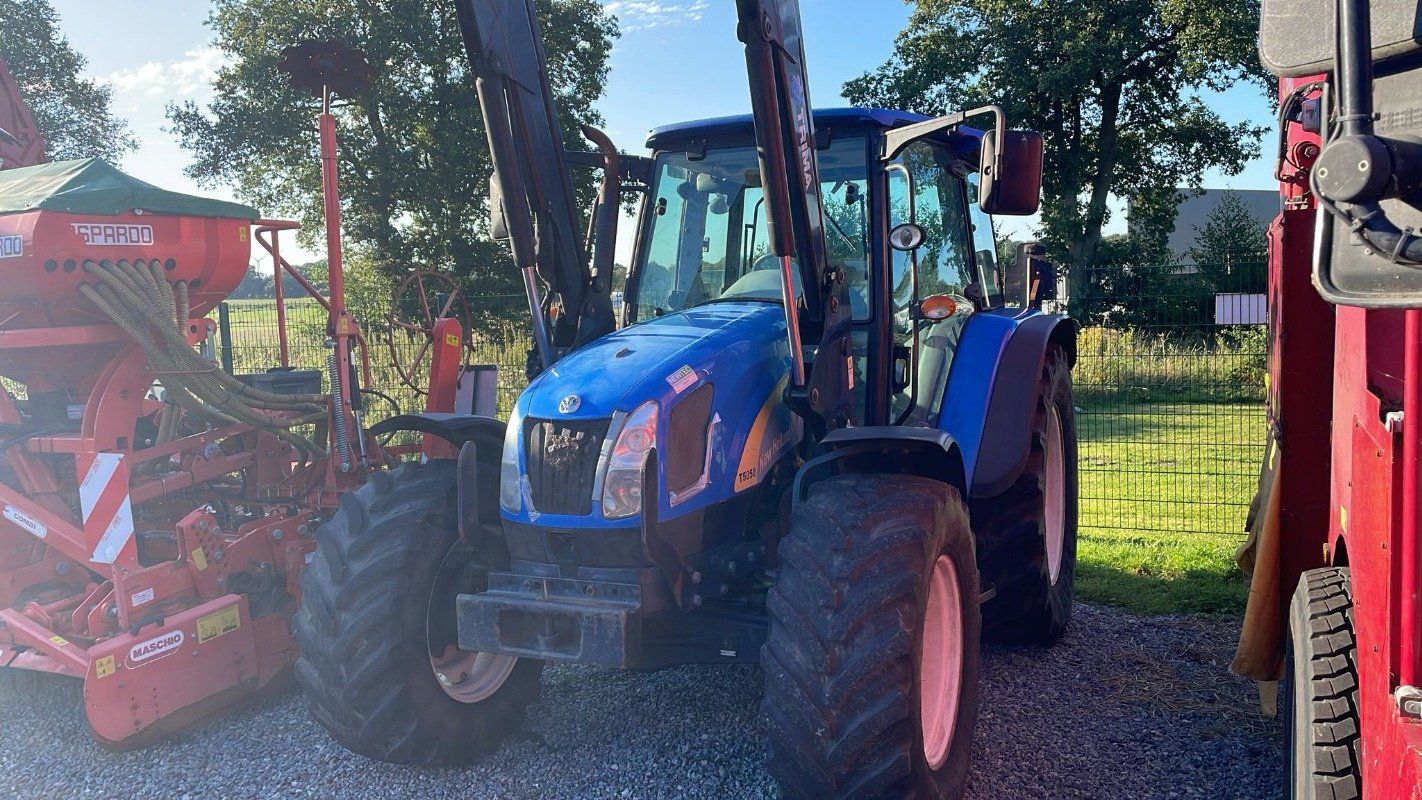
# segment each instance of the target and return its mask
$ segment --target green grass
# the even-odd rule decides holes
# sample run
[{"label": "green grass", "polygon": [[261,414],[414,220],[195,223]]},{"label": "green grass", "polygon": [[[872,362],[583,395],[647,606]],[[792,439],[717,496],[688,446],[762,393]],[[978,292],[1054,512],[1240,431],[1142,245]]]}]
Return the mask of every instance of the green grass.
[{"label": "green grass", "polygon": [[1242,613],[1247,589],[1234,560],[1234,552],[1244,540],[1243,525],[1255,486],[1264,430],[1263,408],[1247,404],[1110,405],[1087,406],[1078,418],[1081,495],[1077,591],[1082,600],[1121,606],[1139,613]]}]

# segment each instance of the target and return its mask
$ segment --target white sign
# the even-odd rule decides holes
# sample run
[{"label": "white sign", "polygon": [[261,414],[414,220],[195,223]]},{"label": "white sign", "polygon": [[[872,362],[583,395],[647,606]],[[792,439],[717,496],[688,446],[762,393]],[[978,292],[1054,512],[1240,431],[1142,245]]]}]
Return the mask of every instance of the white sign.
[{"label": "white sign", "polygon": [[72,230],[80,236],[86,245],[121,246],[140,246],[151,245],[155,242],[151,225],[87,223],[71,223]]},{"label": "white sign", "polygon": [[1215,325],[1261,325],[1267,323],[1267,296],[1263,294],[1226,293],[1215,295]]},{"label": "white sign", "polygon": [[131,664],[138,664],[152,660],[172,652],[181,646],[184,641],[184,633],[180,630],[175,630],[133,646],[130,650],[128,659]]},{"label": "white sign", "polygon": [[153,601],[155,596],[155,592],[153,588],[149,588],[131,595],[131,607],[137,607]]},{"label": "white sign", "polygon": [[47,527],[42,523],[14,506],[6,505],[3,512],[4,517],[39,538],[45,538],[47,534]]},{"label": "white sign", "polygon": [[23,235],[16,234],[0,236],[0,258],[15,258],[23,255]]}]

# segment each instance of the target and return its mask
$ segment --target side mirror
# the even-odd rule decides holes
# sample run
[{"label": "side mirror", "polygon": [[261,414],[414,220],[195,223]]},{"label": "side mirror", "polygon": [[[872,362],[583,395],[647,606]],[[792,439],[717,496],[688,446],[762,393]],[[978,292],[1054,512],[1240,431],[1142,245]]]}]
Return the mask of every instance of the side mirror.
[{"label": "side mirror", "polygon": [[982,210],[989,215],[1031,216],[1039,211],[1042,180],[1044,145],[1042,135],[1031,131],[1007,130],[983,136],[980,161],[981,183],[979,203]]},{"label": "side mirror", "polygon": [[922,246],[926,240],[926,232],[922,227],[914,223],[903,223],[893,228],[889,235],[889,244],[895,250],[902,252],[911,252]]},{"label": "side mirror", "polygon": [[496,175],[491,175],[489,192],[490,234],[495,241],[507,241],[510,237],[509,229],[504,209],[503,196],[501,185]]}]

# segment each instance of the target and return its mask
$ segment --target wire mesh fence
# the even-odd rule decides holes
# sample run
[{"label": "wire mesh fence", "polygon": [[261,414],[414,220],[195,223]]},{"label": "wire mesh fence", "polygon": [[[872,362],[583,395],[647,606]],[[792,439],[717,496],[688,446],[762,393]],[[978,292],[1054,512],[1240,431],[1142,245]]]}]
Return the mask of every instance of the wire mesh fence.
[{"label": "wire mesh fence", "polygon": [[1075,373],[1081,486],[1080,524],[1085,529],[1241,535],[1267,437],[1264,405],[1267,347],[1264,263],[1247,263],[1185,266],[1102,267],[1066,277],[1066,307],[1083,324]]},{"label": "wire mesh fence", "polygon": [[[219,327],[218,357],[236,373],[262,372],[285,367],[321,371],[323,383],[331,351],[327,345],[327,311],[312,298],[299,298],[286,302],[287,364],[282,364],[276,301],[269,300],[236,300],[224,302],[225,312],[214,312],[214,319],[227,318]],[[526,383],[526,357],[531,336],[528,306],[522,295],[468,297],[470,334],[465,355],[466,364],[498,366],[498,408],[501,416],[507,416]],[[379,419],[397,412],[424,411],[423,387],[427,384],[430,358],[421,335],[387,323],[383,310],[365,312],[355,309],[369,352],[372,374],[370,403],[375,404],[374,417]]]},{"label": "wire mesh fence", "polygon": [[[1082,323],[1075,371],[1081,487],[1080,522],[1083,529],[1214,534],[1240,534],[1254,488],[1265,439],[1264,378],[1267,368],[1267,338],[1264,325],[1263,264],[1193,265],[1104,266],[1065,278],[1063,307]],[[498,365],[499,414],[505,417],[526,385],[525,365],[530,339],[529,311],[523,296],[469,297],[471,337],[468,363]],[[418,378],[406,384],[394,363],[412,364],[422,343],[418,336],[385,323],[383,310],[358,313],[369,345],[375,389],[385,396],[370,402],[398,406],[400,411],[423,410],[424,400],[414,386],[427,380],[426,364],[404,369]],[[219,350],[237,372],[259,372],[281,365],[275,302],[268,300],[228,301],[227,324]],[[287,302],[289,367],[326,371],[326,311],[311,299]],[[377,406],[371,416],[377,419],[396,409]]]}]

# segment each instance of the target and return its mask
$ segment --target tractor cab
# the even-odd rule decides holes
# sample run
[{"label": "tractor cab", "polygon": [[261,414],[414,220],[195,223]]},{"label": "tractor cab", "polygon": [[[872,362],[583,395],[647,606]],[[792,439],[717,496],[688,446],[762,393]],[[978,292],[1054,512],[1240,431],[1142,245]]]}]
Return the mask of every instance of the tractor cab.
[{"label": "tractor cab", "polygon": [[[952,361],[951,346],[968,314],[1004,306],[992,222],[977,203],[981,131],[961,127],[913,142],[891,161],[884,161],[886,131],[928,121],[921,115],[873,109],[834,109],[815,113],[816,145],[829,267],[845,271],[851,315],[856,417],[866,424],[887,424],[908,417],[925,424],[936,409],[926,387],[941,378]],[[626,295],[624,323],[637,323],[705,305],[725,303],[782,303],[781,263],[772,250],[752,117],[744,116],[666,126],[653,131],[648,141],[654,165]],[[926,236],[913,250],[895,249],[890,233],[903,224],[917,225]],[[936,297],[938,312],[932,320],[916,313],[916,299]],[[803,287],[795,272],[796,304],[804,304]]]}]

